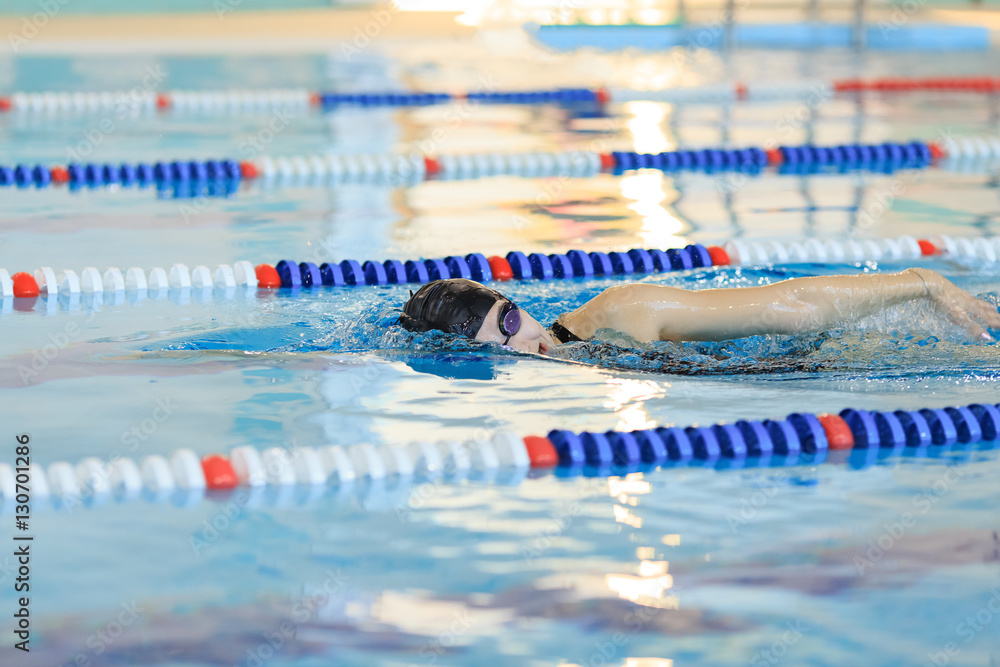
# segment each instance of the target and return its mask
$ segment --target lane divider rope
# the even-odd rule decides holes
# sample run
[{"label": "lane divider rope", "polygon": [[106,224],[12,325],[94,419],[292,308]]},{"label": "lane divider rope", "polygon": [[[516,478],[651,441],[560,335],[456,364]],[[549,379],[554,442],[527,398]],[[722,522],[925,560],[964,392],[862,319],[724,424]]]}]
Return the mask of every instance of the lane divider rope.
[{"label": "lane divider rope", "polygon": [[75,163],[53,166],[38,164],[0,165],[0,187],[39,188],[66,184],[71,188],[114,186],[164,189],[183,187],[202,195],[225,196],[234,193],[241,182],[259,180],[265,185],[323,186],[344,183],[382,183],[398,187],[432,179],[455,180],[507,175],[531,178],[554,177],[589,177],[604,172],[619,174],[636,169],[657,169],[665,172],[696,171],[711,173],[734,171],[755,174],[770,166],[782,173],[798,174],[865,169],[888,173],[901,169],[919,169],[934,165],[957,170],[983,170],[1000,162],[1000,137],[948,138],[939,143],[914,141],[908,143],[852,144],[833,146],[783,146],[766,150],[762,148],[681,150],[650,154],[625,151],[602,153],[587,151],[455,154],[432,157],[417,153],[410,155],[339,155],[263,158],[253,161],[216,160],[125,163]]},{"label": "lane divider rope", "polygon": [[113,185],[164,188],[172,184],[195,184],[220,190],[209,194],[230,195],[241,181],[262,180],[308,185],[333,184],[343,182],[382,182],[399,185],[414,184],[427,179],[462,179],[504,175],[537,178],[560,176],[587,177],[603,172],[619,173],[636,169],[656,169],[667,172],[687,170],[708,172],[737,171],[756,173],[769,166],[792,174],[834,169],[869,169],[889,172],[899,169],[922,169],[946,158],[949,163],[986,162],[1000,161],[1000,137],[972,137],[946,140],[941,143],[914,141],[908,143],[848,144],[837,146],[783,146],[767,150],[760,148],[683,150],[657,153],[575,151],[515,153],[476,153],[430,157],[417,153],[410,155],[338,155],[267,158],[239,163],[234,160],[198,160],[148,163],[43,165],[0,165],[0,186],[43,188],[67,183],[71,188]]},{"label": "lane divider rope", "polygon": [[760,148],[684,150],[651,154],[623,151],[602,154],[590,151],[467,154],[430,157],[421,155],[339,155],[269,158],[239,163],[233,160],[181,161],[131,164],[72,163],[66,166],[26,165],[0,165],[0,186],[33,187],[68,184],[72,188],[113,185],[163,188],[172,184],[194,184],[219,190],[208,194],[231,195],[241,180],[260,179],[267,183],[279,182],[302,185],[317,185],[347,182],[384,182],[397,185],[414,184],[427,179],[462,179],[504,175],[528,177],[589,177],[606,170],[615,173],[644,168],[671,172],[680,170],[714,172],[735,170],[754,173],[771,166],[787,173],[805,173],[833,169],[870,169],[882,171],[923,168],[940,161],[966,168],[977,162],[988,164],[1000,160],[1000,137],[948,139],[940,143],[915,141],[908,143],[856,144],[836,146],[783,146],[768,150]]},{"label": "lane divider rope", "polygon": [[[195,502],[207,492],[222,492],[236,488],[349,486],[357,482],[381,482],[387,478],[464,479],[495,480],[502,469],[553,469],[560,475],[621,476],[662,466],[787,466],[825,462],[830,451],[862,452],[862,467],[885,455],[900,455],[908,448],[926,454],[927,448],[994,444],[1000,434],[1000,404],[972,404],[966,406],[887,411],[844,409],[838,414],[792,413],[783,419],[747,420],[703,426],[663,427],[633,431],[579,432],[555,429],[544,436],[520,437],[509,431],[499,431],[490,438],[467,441],[414,442],[407,445],[373,445],[273,448],[260,451],[251,446],[237,446],[227,455],[213,454],[199,458],[192,449],[180,449],[167,456],[151,454],[138,463],[125,456],[108,461],[89,456],[74,465],[60,460],[43,469],[37,462],[23,469],[0,463],[0,503],[7,506],[17,498],[17,484],[28,485],[34,499],[52,496],[71,508],[89,499],[113,496],[119,500],[137,497],[144,492],[160,496],[177,491],[193,493]],[[512,476],[518,482],[524,474]]]},{"label": "lane divider rope", "polygon": [[620,87],[572,88],[508,91],[440,92],[397,91],[317,92],[299,88],[250,90],[246,89],[211,90],[68,92],[16,92],[0,97],[0,111],[51,115],[110,111],[145,112],[248,113],[273,110],[314,108],[330,110],[342,107],[409,107],[465,101],[495,104],[558,104],[657,101],[675,104],[693,104],[804,99],[813,96],[826,100],[836,94],[856,94],[864,92],[893,93],[921,91],[992,94],[1000,93],[1000,79],[989,77],[952,77],[918,78],[891,77],[871,80],[849,79],[828,81],[766,82],[753,83],[737,82],[656,90],[639,90]]},{"label": "lane divider rope", "polygon": [[880,239],[811,239],[801,242],[728,240],[722,247],[694,244],[665,250],[637,248],[611,252],[572,250],[565,253],[524,253],[517,250],[488,258],[481,253],[404,261],[397,259],[316,263],[283,260],[274,265],[239,261],[231,265],[193,267],[178,262],[167,269],[155,267],[147,271],[137,267],[127,269],[86,267],[79,273],[71,269],[56,271],[50,267],[12,274],[0,267],[0,313],[11,312],[14,300],[86,295],[116,295],[116,303],[123,303],[125,292],[144,298],[165,298],[169,293],[185,292],[205,296],[234,296],[237,288],[251,289],[306,288],[422,283],[445,278],[464,278],[486,283],[491,281],[573,279],[689,270],[713,266],[805,263],[849,263],[888,260],[897,261],[936,256],[994,262],[1000,257],[1000,237],[960,238],[938,235],[922,240],[909,236]]}]

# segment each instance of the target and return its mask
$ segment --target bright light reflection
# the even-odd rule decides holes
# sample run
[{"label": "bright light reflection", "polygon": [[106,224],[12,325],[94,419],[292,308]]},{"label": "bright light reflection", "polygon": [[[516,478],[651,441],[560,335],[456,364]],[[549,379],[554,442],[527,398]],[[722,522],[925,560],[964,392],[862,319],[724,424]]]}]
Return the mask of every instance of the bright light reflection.
[{"label": "bright light reflection", "polygon": [[650,483],[644,480],[642,473],[631,473],[624,478],[616,477],[612,477],[608,479],[609,496],[614,497],[619,497],[625,494],[634,494],[636,495],[647,494],[651,491],[651,487]]},{"label": "bright light reflection", "polygon": [[613,506],[615,521],[621,523],[637,528],[641,528],[643,524],[642,518],[632,514],[630,510],[625,507],[617,504]]},{"label": "bright light reflection", "polygon": [[621,574],[607,574],[605,578],[606,583],[611,590],[617,593],[621,597],[636,602],[643,598],[662,599],[666,590],[673,586],[673,578],[668,574],[651,578],[646,578]]},{"label": "bright light reflection", "polygon": [[684,223],[661,204],[667,198],[663,186],[663,174],[658,171],[644,171],[621,178],[620,183],[623,198],[634,200],[628,207],[642,217],[643,225],[638,233],[647,247],[666,248],[684,246],[688,240],[676,234],[684,229]]},{"label": "bright light reflection", "polygon": [[[653,658],[641,657],[639,658],[626,658],[623,667],[673,667],[673,659]],[[577,663],[563,663],[561,667],[585,667]]]},{"label": "bright light reflection", "polygon": [[663,130],[667,109],[663,103],[644,101],[630,101],[625,106],[624,112],[633,114],[633,118],[627,121],[627,126],[633,136],[634,151],[644,153],[658,153],[667,151],[675,148],[675,144],[668,139]]},{"label": "bright light reflection", "polygon": [[397,6],[400,11],[427,12],[465,12],[456,18],[456,22],[465,25],[475,26],[480,24],[486,12],[493,3],[493,0],[397,0]]},{"label": "bright light reflection", "polygon": [[628,12],[622,9],[610,9],[608,12],[608,16],[607,23],[614,25],[622,25],[628,22],[629,18]]},{"label": "bright light reflection", "polygon": [[666,11],[657,9],[642,9],[633,12],[632,17],[636,23],[644,25],[660,25],[666,23],[669,18]]},{"label": "bright light reflection", "polygon": [[619,420],[616,430],[627,431],[648,429],[656,426],[655,422],[651,421],[644,407],[644,400],[662,395],[662,390],[657,383],[653,381],[622,379],[613,379],[608,381],[611,391],[603,406],[613,410],[618,414]]},{"label": "bright light reflection", "polygon": [[675,547],[681,545],[681,536],[678,534],[670,534],[663,536],[662,541],[665,545]]},{"label": "bright light reflection", "polygon": [[667,573],[669,562],[667,561],[656,561],[644,560],[640,562],[639,571],[639,575],[645,577],[652,577],[661,576]]}]

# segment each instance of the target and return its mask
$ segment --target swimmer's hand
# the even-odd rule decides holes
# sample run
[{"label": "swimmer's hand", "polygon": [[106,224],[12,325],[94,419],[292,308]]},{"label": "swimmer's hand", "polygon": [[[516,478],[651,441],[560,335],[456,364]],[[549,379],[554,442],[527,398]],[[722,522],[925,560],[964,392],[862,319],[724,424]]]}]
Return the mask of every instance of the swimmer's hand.
[{"label": "swimmer's hand", "polygon": [[916,268],[909,270],[920,276],[926,284],[928,292],[928,298],[937,310],[954,323],[965,328],[974,337],[989,340],[994,340],[985,328],[1000,329],[1000,313],[994,305],[977,298],[955,285],[938,273],[928,269]]}]

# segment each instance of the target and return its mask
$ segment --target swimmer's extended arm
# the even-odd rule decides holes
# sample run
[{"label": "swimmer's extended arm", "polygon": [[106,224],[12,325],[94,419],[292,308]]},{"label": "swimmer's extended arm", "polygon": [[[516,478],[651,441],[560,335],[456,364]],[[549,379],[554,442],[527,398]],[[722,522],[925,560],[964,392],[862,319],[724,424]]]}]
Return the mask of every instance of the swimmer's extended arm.
[{"label": "swimmer's extended arm", "polygon": [[718,341],[762,334],[793,334],[825,330],[877,312],[888,306],[919,299],[928,299],[955,323],[964,325],[974,337],[985,333],[984,325],[1000,329],[1000,315],[992,305],[976,299],[937,273],[926,269],[909,269],[900,273],[796,278],[766,286],[692,291],[659,285],[630,284],[609,288],[577,310],[561,317],[559,322],[584,340],[602,328],[612,328],[646,342],[654,340],[691,340]]}]

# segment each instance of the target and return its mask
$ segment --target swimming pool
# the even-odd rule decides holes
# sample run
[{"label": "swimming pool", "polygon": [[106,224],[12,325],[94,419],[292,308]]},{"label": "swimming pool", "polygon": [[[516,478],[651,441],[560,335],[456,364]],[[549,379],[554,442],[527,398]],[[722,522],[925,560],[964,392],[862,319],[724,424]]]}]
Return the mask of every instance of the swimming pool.
[{"label": "swimming pool", "polygon": [[[987,445],[929,449],[887,459],[762,468],[669,467],[610,478],[506,471],[490,481],[473,475],[411,480],[192,500],[181,494],[67,509],[35,502],[31,655],[0,647],[3,664],[181,665],[474,664],[684,665],[759,664],[994,664],[1000,656],[996,631],[998,456]],[[472,437],[507,427],[522,436],[557,429],[622,430],[784,416],[787,412],[936,407],[997,400],[997,347],[966,342],[929,312],[908,308],[788,350],[779,339],[653,351],[665,358],[698,355],[703,375],[651,373],[587,345],[558,361],[448,347],[385,329],[408,286],[242,293],[231,299],[152,299],[4,313],[0,390],[7,438],[28,431],[39,464],[124,452],[135,459],[188,447],[201,455],[249,446],[388,444]],[[735,237],[781,239],[996,234],[996,174],[937,170],[894,174],[763,175],[738,184],[719,176],[645,171],[562,181],[507,177],[422,183],[414,187],[246,188],[230,199],[175,200],[149,189],[1,190],[0,267],[157,266],[304,260],[673,246]],[[674,107],[637,101],[603,115],[545,106],[481,106],[456,119],[454,107],[301,113],[265,143],[260,154],[380,153],[403,149],[446,127],[435,152],[567,150],[606,141],[609,148],[653,152],[673,147],[900,140],[996,133],[996,96],[832,98],[802,116],[801,103]],[[4,90],[128,90],[158,68],[167,73],[161,89],[301,87],[474,89],[485,73],[502,86],[659,84],[668,56],[626,54],[543,56],[526,47],[500,58],[471,46],[459,58],[387,45],[383,54],[281,57],[24,58],[4,71]],[[273,115],[171,114],[123,118],[98,136],[94,116],[0,116],[6,162],[65,162],[71,148],[102,161],[244,157]],[[682,81],[692,85],[730,77],[749,81],[900,74],[983,74],[996,71],[996,55],[936,55],[931,63],[909,56],[833,54],[822,62],[760,52],[727,62],[699,52]],[[647,276],[646,281],[690,287],[751,285],[791,276],[899,269],[903,263],[713,267]],[[508,284],[507,294],[545,323],[622,278]],[[925,262],[964,287],[995,298],[1000,277],[997,264],[939,259]],[[805,358],[818,369],[733,376],[716,355],[738,359]],[[13,607],[13,556],[0,557],[4,611]],[[58,353],[40,363],[33,353],[51,342]],[[880,200],[890,210],[858,228]]]}]

